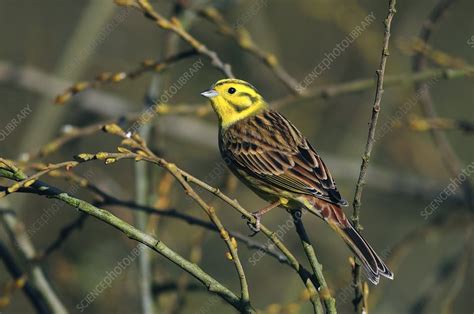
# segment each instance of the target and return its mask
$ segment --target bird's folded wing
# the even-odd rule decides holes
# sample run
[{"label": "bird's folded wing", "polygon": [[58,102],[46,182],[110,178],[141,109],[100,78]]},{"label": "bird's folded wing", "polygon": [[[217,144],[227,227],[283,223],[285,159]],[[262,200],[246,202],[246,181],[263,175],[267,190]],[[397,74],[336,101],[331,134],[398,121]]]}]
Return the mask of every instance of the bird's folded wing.
[{"label": "bird's folded wing", "polygon": [[257,179],[289,192],[312,195],[333,203],[344,206],[347,204],[338,191],[334,181],[325,164],[301,133],[288,120],[278,113],[273,111],[266,111],[258,115],[239,122],[225,130],[221,137],[221,149],[225,156],[231,160],[236,166]]}]

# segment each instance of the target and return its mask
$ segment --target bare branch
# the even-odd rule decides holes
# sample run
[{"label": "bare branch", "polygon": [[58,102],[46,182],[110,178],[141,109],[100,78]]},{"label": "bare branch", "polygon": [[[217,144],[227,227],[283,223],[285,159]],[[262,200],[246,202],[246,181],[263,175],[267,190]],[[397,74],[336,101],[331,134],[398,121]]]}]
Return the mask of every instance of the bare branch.
[{"label": "bare branch", "polygon": [[[460,160],[450,143],[444,131],[437,129],[431,129],[430,134],[446,167],[451,176],[457,176],[463,168]],[[434,28],[454,2],[454,0],[440,0],[431,11],[427,19],[424,23],[420,32],[419,38],[422,42],[427,43],[431,37]],[[417,90],[420,95],[420,104],[426,118],[435,120],[438,116],[431,97],[429,86],[423,82],[415,85]],[[464,180],[461,185],[463,189],[466,203],[469,208],[474,209],[474,205],[473,190],[469,180]],[[426,67],[426,57],[421,51],[413,56],[413,72],[418,73]]]},{"label": "bare branch", "polygon": [[186,31],[177,18],[173,18],[169,20],[164,17],[155,10],[148,0],[135,0],[133,5],[128,2],[116,1],[116,3],[123,5],[128,5],[143,12],[145,16],[153,21],[161,28],[175,33],[192,47],[200,54],[206,56],[211,61],[212,65],[221,71],[225,75],[230,78],[234,77],[230,65],[223,62],[215,51],[211,50],[198,40]]},{"label": "bare branch", "polygon": [[[390,0],[388,14],[384,22],[385,28],[382,52],[379,68],[376,72],[377,76],[377,83],[371,119],[370,121],[367,142],[365,147],[365,151],[362,157],[362,162],[359,176],[356,187],[353,204],[353,211],[352,222],[357,230],[361,231],[361,226],[359,222],[360,217],[359,216],[363,189],[365,185],[367,175],[367,171],[373,147],[375,143],[375,135],[376,127],[380,110],[384,84],[384,79],[386,64],[389,53],[389,41],[391,34],[391,26],[392,20],[396,12],[396,0]],[[355,293],[353,302],[355,312],[357,313],[361,311],[360,304],[363,297],[362,285],[360,278],[360,264],[356,263],[353,273],[353,282]]]},{"label": "bare branch", "polygon": [[276,76],[293,94],[297,95],[301,94],[298,88],[298,82],[283,68],[275,55],[263,50],[256,45],[250,34],[246,29],[241,27],[237,29],[231,26],[224,18],[217,9],[211,7],[207,7],[198,11],[198,14],[217,26],[219,31],[222,35],[227,36],[234,40],[238,44],[241,49],[248,52],[256,57],[264,64],[272,70]]}]

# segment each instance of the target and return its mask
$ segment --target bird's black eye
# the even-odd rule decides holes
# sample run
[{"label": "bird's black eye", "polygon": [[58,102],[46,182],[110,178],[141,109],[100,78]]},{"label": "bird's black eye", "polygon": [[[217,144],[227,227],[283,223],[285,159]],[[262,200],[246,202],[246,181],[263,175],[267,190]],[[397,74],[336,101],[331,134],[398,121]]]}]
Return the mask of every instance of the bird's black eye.
[{"label": "bird's black eye", "polygon": [[231,86],[228,90],[229,95],[230,94],[234,94],[236,91],[236,89],[232,87]]}]

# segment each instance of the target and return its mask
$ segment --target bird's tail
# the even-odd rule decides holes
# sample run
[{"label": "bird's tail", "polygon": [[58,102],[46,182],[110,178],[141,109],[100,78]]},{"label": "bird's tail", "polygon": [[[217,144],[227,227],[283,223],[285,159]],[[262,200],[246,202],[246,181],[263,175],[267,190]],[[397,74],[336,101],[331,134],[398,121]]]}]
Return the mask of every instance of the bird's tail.
[{"label": "bird's tail", "polygon": [[314,205],[317,209],[309,210],[322,218],[339,234],[349,247],[362,263],[366,271],[369,280],[374,284],[378,284],[380,276],[383,276],[393,280],[393,274],[382,260],[357,230],[352,225],[345,215],[342,209],[337,205],[326,202],[318,199]]},{"label": "bird's tail", "polygon": [[383,276],[393,280],[393,274],[382,260],[357,230],[350,224],[346,227],[342,227],[332,223],[329,223],[332,228],[337,232],[338,232],[349,247],[359,259],[362,263],[366,271],[369,280],[374,284],[378,284],[380,276]]}]

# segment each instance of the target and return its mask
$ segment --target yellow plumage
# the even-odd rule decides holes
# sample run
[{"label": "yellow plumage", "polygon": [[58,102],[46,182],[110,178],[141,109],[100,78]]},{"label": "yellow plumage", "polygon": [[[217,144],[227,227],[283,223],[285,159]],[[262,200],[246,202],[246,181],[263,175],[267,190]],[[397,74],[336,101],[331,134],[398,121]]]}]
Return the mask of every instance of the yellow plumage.
[{"label": "yellow plumage", "polygon": [[324,220],[338,233],[364,264],[370,280],[374,283],[378,283],[380,275],[393,279],[393,274],[370,246],[353,227],[340,207],[347,206],[347,201],[342,198],[326,165],[308,141],[294,125],[279,113],[271,109],[254,87],[245,81],[233,79],[225,79],[217,82],[208,90],[201,94],[211,100],[211,104],[219,119],[219,146],[221,154],[230,169],[237,177],[257,194],[271,204],[255,213],[257,223],[252,229],[258,232],[261,216],[275,207],[282,207],[290,211],[306,209]]}]

